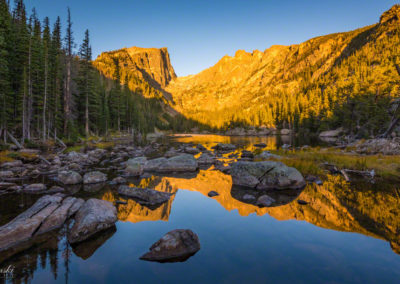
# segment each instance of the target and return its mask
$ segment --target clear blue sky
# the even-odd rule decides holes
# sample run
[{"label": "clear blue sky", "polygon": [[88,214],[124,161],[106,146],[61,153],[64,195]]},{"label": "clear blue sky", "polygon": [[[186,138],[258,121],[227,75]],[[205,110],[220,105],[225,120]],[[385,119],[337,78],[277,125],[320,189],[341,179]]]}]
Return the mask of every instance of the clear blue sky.
[{"label": "clear blue sky", "polygon": [[350,30],[378,22],[381,14],[399,1],[389,0],[249,0],[238,1],[232,0],[182,0],[178,1],[156,0],[24,0],[29,11],[35,6],[40,17],[49,16],[53,24],[57,15],[61,16],[65,30],[66,6],[71,8],[74,32],[77,43],[80,44],[86,27],[90,30],[94,56],[102,52],[131,46],[150,47],[168,47],[173,65],[178,76],[194,74],[213,65],[222,57],[227,54],[232,56],[239,48],[250,52],[255,49],[264,50],[274,44],[288,45],[302,42],[312,37],[337,32]]}]

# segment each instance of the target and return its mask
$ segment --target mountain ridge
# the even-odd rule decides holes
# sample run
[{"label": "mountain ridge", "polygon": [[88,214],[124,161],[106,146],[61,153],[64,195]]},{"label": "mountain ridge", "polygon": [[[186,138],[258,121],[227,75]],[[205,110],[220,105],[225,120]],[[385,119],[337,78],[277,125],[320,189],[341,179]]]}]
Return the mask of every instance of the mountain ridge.
[{"label": "mountain ridge", "polygon": [[[126,48],[113,52],[104,53],[95,61],[99,69],[106,69],[109,64],[109,57],[116,56],[120,58],[121,78],[127,74],[129,82],[141,80],[148,84],[144,89],[154,89],[162,95],[165,104],[185,117],[215,129],[225,129],[237,126],[261,126],[294,128],[302,126],[318,131],[337,126],[346,125],[351,131],[360,129],[369,115],[361,111],[359,117],[354,117],[354,110],[346,110],[359,103],[352,101],[370,99],[368,104],[372,104],[373,95],[384,94],[384,101],[379,107],[384,107],[393,96],[397,96],[400,81],[394,65],[400,63],[400,6],[396,5],[381,15],[378,23],[354,30],[315,37],[302,43],[287,46],[281,45],[274,45],[262,51],[254,50],[250,53],[243,50],[237,50],[234,56],[224,56],[214,65],[196,74],[181,77],[177,77],[170,62],[167,49],[139,49],[133,46],[133,51],[145,51],[146,55],[132,58]],[[142,75],[135,70],[143,58],[160,58],[154,55],[158,52],[165,55],[163,60],[155,60],[143,65],[150,78]],[[367,130],[372,134],[380,129],[376,127]],[[382,115],[377,120],[387,120],[388,116]],[[342,115],[351,111],[351,116]]]}]

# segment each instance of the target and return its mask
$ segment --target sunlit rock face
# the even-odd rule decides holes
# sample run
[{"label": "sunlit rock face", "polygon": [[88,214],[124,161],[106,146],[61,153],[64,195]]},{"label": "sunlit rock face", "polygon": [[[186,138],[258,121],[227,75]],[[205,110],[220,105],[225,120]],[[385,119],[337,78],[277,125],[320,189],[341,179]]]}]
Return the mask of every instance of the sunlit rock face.
[{"label": "sunlit rock face", "polygon": [[146,83],[151,87],[159,90],[167,86],[170,81],[176,78],[175,72],[170,62],[170,57],[167,48],[148,48],[133,47],[129,48],[123,48],[119,50],[107,52],[103,52],[94,62],[95,67],[101,71],[107,78],[114,78],[114,74],[116,69],[116,62],[118,62],[121,80],[123,83],[127,83],[132,90],[142,86]]}]

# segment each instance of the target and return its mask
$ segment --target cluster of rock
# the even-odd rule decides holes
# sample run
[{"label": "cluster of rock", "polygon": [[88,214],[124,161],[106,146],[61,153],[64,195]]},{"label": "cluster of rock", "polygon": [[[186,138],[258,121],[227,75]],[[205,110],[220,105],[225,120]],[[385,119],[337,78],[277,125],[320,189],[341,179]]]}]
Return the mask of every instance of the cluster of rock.
[{"label": "cluster of rock", "polygon": [[400,155],[400,138],[387,139],[385,138],[377,138],[375,139],[371,139],[364,141],[360,141],[348,146],[352,146],[355,147],[357,153],[362,154],[372,154],[395,155]]},{"label": "cluster of rock", "polygon": [[[26,243],[39,236],[46,233],[60,228],[69,220],[75,221],[68,235],[68,240],[71,244],[83,241],[91,237],[98,232],[114,225],[117,220],[117,212],[114,206],[109,202],[97,199],[90,199],[86,201],[82,199],[73,197],[68,197],[62,194],[57,194],[53,195],[46,195],[37,200],[34,205],[8,223],[0,227],[0,252],[23,245],[26,247]],[[19,250],[14,249],[16,253]]]}]

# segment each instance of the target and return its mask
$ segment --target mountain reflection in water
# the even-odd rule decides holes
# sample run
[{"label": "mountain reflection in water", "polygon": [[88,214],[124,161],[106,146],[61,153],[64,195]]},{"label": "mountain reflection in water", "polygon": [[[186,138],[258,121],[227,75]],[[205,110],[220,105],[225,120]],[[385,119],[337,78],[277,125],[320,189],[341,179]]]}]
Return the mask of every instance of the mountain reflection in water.
[{"label": "mountain reflection in water", "polygon": [[[146,175],[142,178],[128,180],[133,186],[146,187],[173,194],[168,202],[154,207],[142,205],[135,201],[118,195],[117,186],[105,185],[88,187],[78,186],[70,190],[83,199],[98,198],[112,202],[119,200],[127,203],[117,205],[119,222],[117,226],[96,235],[87,241],[71,247],[66,240],[67,226],[58,231],[43,235],[8,255],[3,252],[0,258],[1,267],[12,265],[15,269],[13,282],[17,283],[43,280],[48,283],[49,271],[58,282],[64,279],[67,283],[72,264],[78,265],[85,261],[91,261],[94,268],[101,255],[102,248],[107,247],[104,258],[109,258],[113,251],[125,246],[136,246],[136,243],[129,243],[139,228],[144,227],[144,238],[148,246],[157,239],[147,239],[147,235],[154,231],[156,236],[161,237],[165,232],[162,225],[177,221],[172,216],[181,218],[185,213],[181,208],[184,202],[178,198],[179,192],[186,192],[191,195],[198,191],[202,196],[191,201],[207,204],[201,210],[208,210],[207,206],[214,204],[228,214],[235,215],[242,220],[253,222],[251,215],[256,215],[266,219],[270,216],[279,221],[293,220],[304,221],[322,228],[343,232],[351,232],[387,241],[395,253],[400,254],[400,198],[397,188],[383,184],[348,183],[340,176],[328,175],[321,186],[313,184],[307,185],[303,190],[293,191],[269,191],[262,193],[233,186],[231,176],[211,167],[188,175],[183,174],[170,176]],[[0,204],[2,208],[1,223],[5,224],[32,205],[37,200],[38,196],[20,194],[0,200]],[[277,201],[270,207],[259,208],[254,202],[243,199],[244,194],[253,194],[257,197],[266,193]],[[127,256],[128,262],[145,251],[147,247],[138,246],[136,254]],[[218,142],[233,142],[230,140],[216,141],[202,144],[210,148]],[[209,191],[216,191],[219,195],[212,198],[208,197]],[[254,230],[247,233],[250,238],[257,237]],[[193,216],[184,216],[189,225]],[[305,200],[308,205],[300,205],[297,200]],[[257,139],[243,147],[251,147],[252,143],[261,142]],[[271,148],[277,145],[264,140]],[[206,226],[204,230],[211,230],[211,235],[213,230]],[[162,233],[153,229],[157,226]],[[118,238],[118,248],[114,240]],[[156,225],[154,221],[162,221]],[[201,252],[195,257],[201,257]],[[225,234],[230,234],[229,229]],[[111,242],[113,247],[108,247]]]},{"label": "mountain reflection in water", "polygon": [[[369,188],[362,184],[351,184],[347,182],[340,176],[329,175],[323,185],[308,184],[304,190],[295,192],[265,192],[276,199],[281,198],[281,203],[272,207],[261,208],[253,204],[247,203],[233,196],[238,191],[246,189],[237,189],[233,187],[231,177],[217,170],[210,169],[208,170],[200,170],[195,178],[153,176],[143,180],[137,185],[144,187],[149,186],[159,191],[175,193],[179,190],[197,191],[206,196],[210,190],[218,192],[218,196],[213,197],[222,207],[229,211],[236,210],[242,216],[247,216],[254,213],[260,216],[267,214],[280,221],[289,220],[301,220],[323,228],[340,231],[360,233],[369,236],[386,240],[390,242],[392,248],[396,253],[400,253],[400,219],[400,199],[396,189],[380,190]],[[170,201],[153,210],[130,199],[120,199],[127,201],[127,205],[118,205],[118,216],[121,221],[135,222],[163,220],[168,221],[174,198],[174,194]],[[101,199],[114,202],[118,197],[108,190]],[[308,205],[300,205],[297,200],[307,201]]]}]

